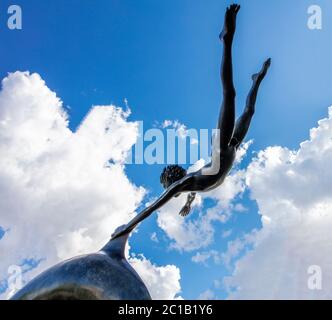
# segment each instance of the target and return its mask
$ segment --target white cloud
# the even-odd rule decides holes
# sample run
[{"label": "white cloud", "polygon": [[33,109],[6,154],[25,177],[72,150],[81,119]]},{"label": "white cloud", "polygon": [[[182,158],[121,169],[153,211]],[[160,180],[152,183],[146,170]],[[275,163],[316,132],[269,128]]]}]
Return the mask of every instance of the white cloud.
[{"label": "white cloud", "polygon": [[[158,218],[157,220],[159,227],[163,229],[171,240],[172,240],[171,247],[179,250],[184,250],[191,251],[208,245],[211,241],[210,237],[213,235],[213,230],[212,225],[206,222],[208,221],[200,216],[197,220],[192,221],[184,218],[179,215],[179,213],[185,202],[187,196],[184,194],[177,198],[173,199],[162,208],[158,214]],[[202,198],[198,195],[195,205],[199,206]]]},{"label": "white cloud", "polygon": [[228,242],[226,251],[222,253],[216,250],[212,250],[200,252],[198,252],[192,257],[192,261],[196,263],[202,264],[206,266],[208,261],[211,260],[216,264],[223,264],[226,268],[231,269],[233,262],[244,252],[249,249],[254,242],[256,237],[257,230],[254,230],[250,233],[246,234],[243,236],[235,239]]},{"label": "white cloud", "polygon": [[[43,259],[38,268],[25,275],[27,279],[60,260],[80,254],[98,250],[107,242],[115,228],[129,220],[145,195],[145,190],[134,185],[127,177],[124,170],[124,160],[138,136],[138,123],[128,121],[129,111],[125,112],[121,109],[113,106],[97,106],[92,109],[76,132],[72,132],[68,127],[67,115],[55,93],[49,90],[39,75],[19,72],[15,72],[4,79],[0,100],[0,225],[7,231],[0,243],[0,280],[8,277],[7,269],[11,265],[20,265],[26,259]],[[161,293],[165,297],[169,286],[171,296],[179,286],[179,271],[175,266],[156,267],[151,265],[150,270],[154,271],[156,282],[168,281]],[[149,263],[145,258],[133,261],[138,268]]]},{"label": "white cloud", "polygon": [[178,268],[174,265],[170,265],[159,267],[153,264],[142,255],[130,259],[130,262],[141,277],[145,283],[153,299],[163,300],[167,300],[182,299],[180,295],[179,296],[181,290],[180,283],[180,272]]},{"label": "white cloud", "polygon": [[173,125],[173,121],[171,120],[165,120],[161,126],[164,130],[165,129],[171,127]]},{"label": "white cloud", "polygon": [[[181,139],[185,139],[188,137],[190,137],[190,132],[185,125],[181,123],[177,120],[166,120],[161,124],[161,128],[164,129],[172,128],[176,130],[176,132]],[[198,139],[196,138],[191,137],[190,142],[191,144],[196,145],[199,143]]]},{"label": "white cloud", "polygon": [[225,239],[231,236],[233,231],[231,230],[226,230],[222,232],[222,238]]},{"label": "white cloud", "polygon": [[216,298],[214,292],[211,290],[209,289],[200,294],[197,300],[215,300]]},{"label": "white cloud", "polygon": [[192,257],[192,261],[196,263],[200,263],[204,265],[207,265],[207,261],[211,259],[215,262],[213,263],[219,264],[221,261],[221,257],[219,253],[215,250],[209,250],[211,251],[202,252],[198,252]]},{"label": "white cloud", "polygon": [[[260,152],[247,169],[246,182],[251,191],[252,198],[256,200],[262,217],[263,229],[258,232],[256,236],[253,249],[237,262],[234,275],[225,281],[232,290],[229,298],[246,299],[319,299],[332,298],[332,258],[331,254],[332,234],[332,171],[331,167],[332,159],[332,106],[329,110],[329,117],[320,121],[318,127],[310,130],[310,139],[302,143],[298,150],[294,151],[280,147],[270,147]],[[322,270],[322,290],[309,290],[308,285],[309,274],[308,270],[311,265],[319,265]]]},{"label": "white cloud", "polygon": [[151,235],[150,239],[154,242],[158,243],[159,241],[158,237],[156,232],[153,232]]},{"label": "white cloud", "polygon": [[239,255],[251,245],[254,243],[257,230],[254,230],[250,233],[246,234],[242,237],[237,238],[234,240],[228,242],[226,252],[220,254],[220,259],[227,268],[230,269],[232,265],[231,265],[234,260],[239,257]]},{"label": "white cloud", "polygon": [[236,164],[240,164],[241,163],[243,159],[246,155],[248,151],[248,150],[253,143],[254,142],[253,140],[249,140],[249,141],[243,143],[239,149],[238,150],[236,156]]}]

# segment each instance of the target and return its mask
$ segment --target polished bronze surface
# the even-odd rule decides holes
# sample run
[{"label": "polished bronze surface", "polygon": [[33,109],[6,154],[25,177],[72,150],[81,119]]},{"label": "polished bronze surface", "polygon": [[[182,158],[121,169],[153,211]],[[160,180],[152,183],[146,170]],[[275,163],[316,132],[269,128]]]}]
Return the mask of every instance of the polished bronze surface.
[{"label": "polished bronze surface", "polygon": [[125,257],[124,252],[128,237],[128,235],[123,236],[111,241],[98,253],[81,256],[60,263],[42,273],[34,279],[12,297],[12,300],[150,300],[151,297],[146,287],[140,277],[127,261]]}]

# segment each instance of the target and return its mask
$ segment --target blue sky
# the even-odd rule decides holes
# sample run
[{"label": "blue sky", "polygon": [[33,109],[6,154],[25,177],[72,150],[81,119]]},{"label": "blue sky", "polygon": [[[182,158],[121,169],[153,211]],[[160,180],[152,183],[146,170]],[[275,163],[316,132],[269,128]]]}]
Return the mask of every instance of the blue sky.
[{"label": "blue sky", "polygon": [[[6,11],[12,1],[0,1],[1,79],[9,72],[26,70],[39,73],[51,89],[69,106],[70,126],[74,131],[92,106],[113,104],[125,107],[124,99],[128,100],[132,113],[131,119],[143,121],[146,128],[153,127],[156,121],[161,123],[166,119],[176,119],[190,128],[214,128],[218,114],[221,96],[219,69],[222,48],[217,36],[223,24],[224,11],[230,1],[210,0],[139,0],[58,0],[44,1],[40,0],[14,1],[23,9],[23,31],[11,31],[6,28]],[[234,78],[237,91],[237,113],[241,112],[251,84],[251,75],[259,70],[266,57],[272,57],[272,68],[261,89],[257,105],[257,110],[249,136],[255,141],[249,151],[256,151],[275,145],[297,148],[299,143],[308,138],[308,129],[314,127],[318,120],[326,116],[327,108],[332,103],[332,92],[330,88],[330,71],[332,67],[332,48],[330,44],[332,28],[332,5],[330,1],[314,1],[323,9],[323,30],[315,31],[307,29],[307,10],[313,1],[298,0],[294,1],[270,0],[237,1],[242,5],[238,20],[238,26],[234,47]],[[140,227],[140,232],[134,235],[131,244],[134,252],[142,253],[156,264],[176,264],[181,270],[182,296],[187,299],[194,299],[207,289],[212,288],[218,298],[226,298],[225,290],[213,288],[213,281],[231,273],[222,265],[216,265],[210,262],[208,266],[192,263],[191,258],[195,252],[183,253],[168,249],[169,240],[158,227],[154,215]],[[249,211],[244,214],[234,214],[226,225],[216,224],[215,242],[208,248],[225,251],[229,240],[234,239],[261,225],[256,205],[247,195],[240,201]],[[163,166],[129,165],[125,171],[135,184],[144,186],[151,191],[150,196],[157,196],[162,190],[158,179]],[[225,230],[233,230],[231,238],[223,240],[220,233]],[[159,235],[160,243],[153,243],[149,237],[154,230]],[[251,152],[242,165],[249,164]]]}]

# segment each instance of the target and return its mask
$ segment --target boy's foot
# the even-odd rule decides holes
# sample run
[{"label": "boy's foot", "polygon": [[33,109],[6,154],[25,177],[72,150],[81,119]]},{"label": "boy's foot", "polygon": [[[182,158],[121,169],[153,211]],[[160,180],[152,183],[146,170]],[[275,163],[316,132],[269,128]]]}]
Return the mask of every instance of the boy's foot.
[{"label": "boy's foot", "polygon": [[256,81],[262,81],[266,75],[268,70],[271,65],[271,58],[270,58],[265,61],[261,70],[259,73],[255,74],[252,76],[252,80],[255,82]]},{"label": "boy's foot", "polygon": [[221,41],[225,41],[232,40],[234,36],[236,27],[236,21],[237,13],[238,13],[240,9],[240,5],[234,4],[231,5],[231,6],[227,8],[225,16],[225,19],[223,31],[221,32],[219,37]]}]

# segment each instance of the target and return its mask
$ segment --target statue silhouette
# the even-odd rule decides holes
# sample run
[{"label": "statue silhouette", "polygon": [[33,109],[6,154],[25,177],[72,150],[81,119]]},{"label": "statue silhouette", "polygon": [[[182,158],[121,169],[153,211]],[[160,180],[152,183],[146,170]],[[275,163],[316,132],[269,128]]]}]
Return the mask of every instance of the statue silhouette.
[{"label": "statue silhouette", "polygon": [[201,169],[195,172],[189,174],[182,168],[176,165],[168,166],[161,175],[161,182],[166,190],[154,203],[145,209],[126,225],[119,227],[112,236],[112,240],[129,233],[141,222],[163,206],[174,197],[176,197],[183,193],[189,193],[186,203],[180,213],[183,217],[190,213],[191,207],[197,193],[210,191],[218,187],[222,184],[232,168],[236,156],[236,152],[242,143],[246,136],[250,126],[251,120],[255,112],[255,105],[258,92],[261,82],[265,77],[271,64],[271,59],[266,60],[260,72],[252,76],[253,84],[248,96],[245,109],[240,118],[235,122],[235,101],[236,93],[233,82],[232,51],[232,47],[236,26],[236,21],[237,15],[240,9],[239,5],[234,4],[227,8],[225,16],[224,27],[220,35],[220,39],[223,43],[223,57],[221,67],[221,78],[223,90],[223,100],[217,127],[217,133],[213,139],[212,146],[211,162]]}]

